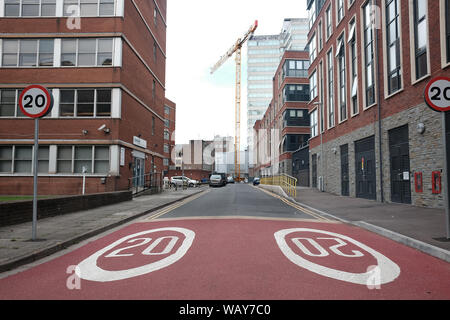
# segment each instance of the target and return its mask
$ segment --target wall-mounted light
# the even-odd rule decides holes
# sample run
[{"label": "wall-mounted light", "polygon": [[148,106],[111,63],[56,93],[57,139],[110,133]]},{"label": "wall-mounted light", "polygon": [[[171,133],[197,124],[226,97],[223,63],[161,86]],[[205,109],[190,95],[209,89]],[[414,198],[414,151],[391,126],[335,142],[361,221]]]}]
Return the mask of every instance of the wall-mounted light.
[{"label": "wall-mounted light", "polygon": [[88,134],[88,130],[83,129],[82,132],[83,135],[87,135]]},{"label": "wall-mounted light", "polygon": [[419,134],[423,134],[425,131],[425,127],[424,123],[418,123],[417,127],[417,131]]}]

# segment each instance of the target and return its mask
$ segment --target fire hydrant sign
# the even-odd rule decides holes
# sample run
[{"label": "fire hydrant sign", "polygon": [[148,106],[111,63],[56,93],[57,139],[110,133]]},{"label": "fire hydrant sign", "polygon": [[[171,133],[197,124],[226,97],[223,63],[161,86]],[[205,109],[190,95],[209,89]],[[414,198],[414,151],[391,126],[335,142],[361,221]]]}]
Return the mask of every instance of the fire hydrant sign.
[{"label": "fire hydrant sign", "polygon": [[429,82],[425,89],[425,100],[428,106],[434,110],[440,112],[446,112],[450,111],[450,78],[444,77],[436,77]]},{"label": "fire hydrant sign", "polygon": [[24,89],[19,98],[19,106],[24,115],[33,118],[39,118],[43,117],[48,114],[51,110],[53,105],[53,101],[52,96],[48,90],[42,86],[38,85],[31,85]]}]

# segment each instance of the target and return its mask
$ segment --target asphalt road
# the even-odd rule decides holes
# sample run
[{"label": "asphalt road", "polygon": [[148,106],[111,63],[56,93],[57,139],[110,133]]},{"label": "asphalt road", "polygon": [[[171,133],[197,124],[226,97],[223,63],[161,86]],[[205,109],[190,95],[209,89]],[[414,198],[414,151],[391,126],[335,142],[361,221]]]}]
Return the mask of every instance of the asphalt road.
[{"label": "asphalt road", "polygon": [[164,218],[187,217],[213,217],[228,216],[232,217],[239,216],[282,218],[293,218],[314,219],[316,218],[303,212],[296,208],[291,206],[284,202],[276,199],[272,196],[249,184],[229,184],[223,187],[209,187],[207,195],[202,196],[191,202],[164,215]]},{"label": "asphalt road", "polygon": [[123,227],[113,230],[22,272],[0,279],[0,299],[89,299],[256,300],[344,299],[349,300],[384,299],[450,299],[450,264],[378,235],[357,227],[323,219],[293,204],[248,185],[236,184],[220,188],[211,188],[200,194],[152,213]]}]

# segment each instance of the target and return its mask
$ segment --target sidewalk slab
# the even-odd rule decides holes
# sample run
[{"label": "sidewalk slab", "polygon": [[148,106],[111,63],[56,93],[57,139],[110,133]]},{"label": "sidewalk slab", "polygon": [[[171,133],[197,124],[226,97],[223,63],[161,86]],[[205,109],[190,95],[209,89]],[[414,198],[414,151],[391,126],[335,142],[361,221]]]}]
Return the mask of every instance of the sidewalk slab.
[{"label": "sidewalk slab", "polygon": [[185,190],[177,190],[170,189],[159,194],[147,195],[134,198],[133,200],[89,210],[37,220],[37,241],[31,241],[32,223],[29,222],[0,228],[0,273],[42,258],[86,239],[169,205],[204,191],[204,187],[198,188],[189,188]]}]

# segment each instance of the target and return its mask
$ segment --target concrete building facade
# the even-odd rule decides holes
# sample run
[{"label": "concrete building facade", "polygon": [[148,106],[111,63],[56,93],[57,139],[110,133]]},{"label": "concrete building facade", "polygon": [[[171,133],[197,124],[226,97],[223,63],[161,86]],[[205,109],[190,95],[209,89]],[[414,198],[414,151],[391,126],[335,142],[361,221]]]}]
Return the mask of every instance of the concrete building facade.
[{"label": "concrete building facade", "polygon": [[450,76],[450,47],[449,0],[342,0],[336,1],[308,0],[307,4],[310,15],[308,43],[311,64],[309,71],[311,94],[310,108],[312,133],[310,141],[310,173],[311,185],[325,191],[346,196],[366,198],[380,201],[404,203],[419,206],[440,208],[444,206],[442,190],[445,186],[441,177],[444,164],[444,153],[447,146],[443,145],[443,127],[442,115],[431,110],[424,102],[424,88],[431,79],[437,76]]}]

